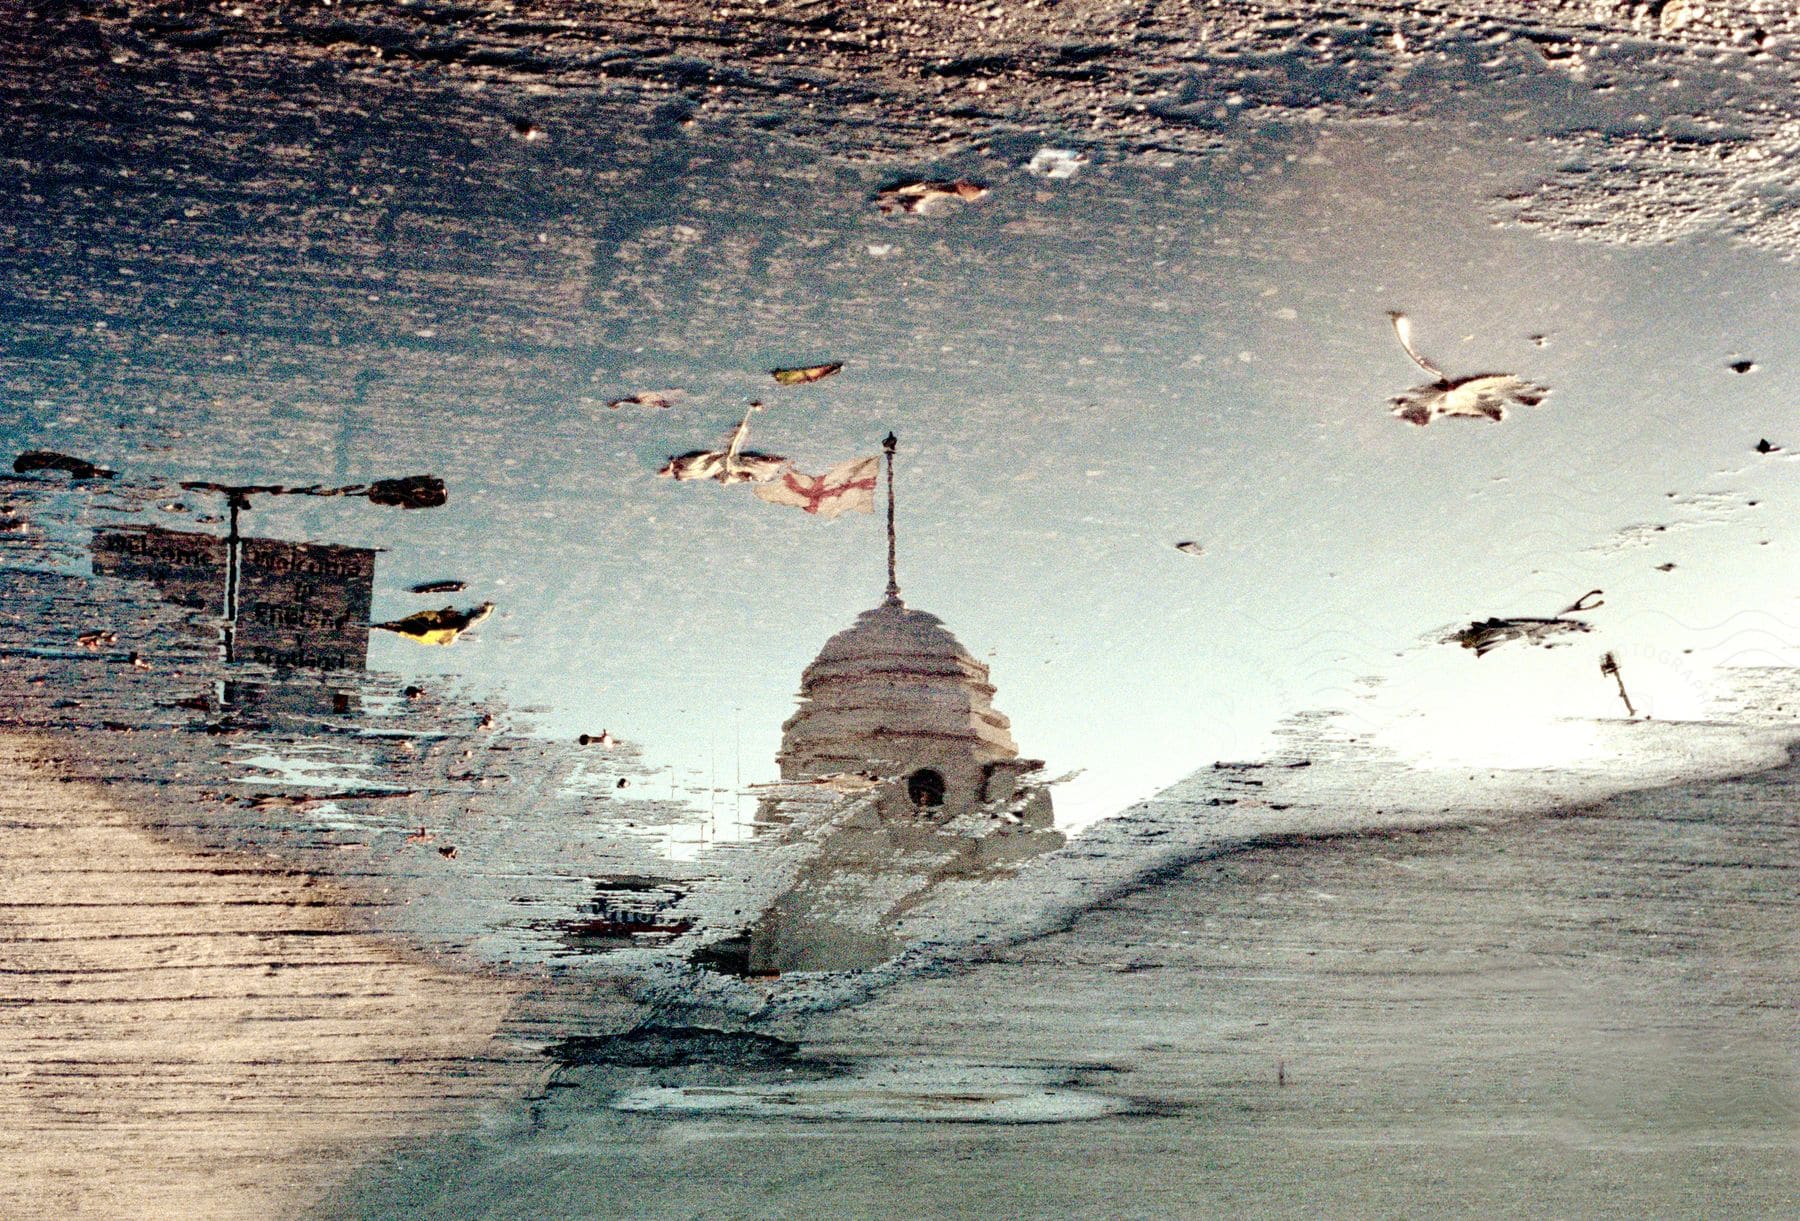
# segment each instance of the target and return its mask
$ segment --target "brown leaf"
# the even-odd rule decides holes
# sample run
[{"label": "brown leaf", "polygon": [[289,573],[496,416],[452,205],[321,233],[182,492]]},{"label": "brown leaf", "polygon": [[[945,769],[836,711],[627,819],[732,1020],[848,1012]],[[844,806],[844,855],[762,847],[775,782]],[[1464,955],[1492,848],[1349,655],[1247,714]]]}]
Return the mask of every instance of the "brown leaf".
[{"label": "brown leaf", "polygon": [[685,399],[687,395],[685,391],[680,389],[672,389],[664,391],[640,391],[625,397],[609,401],[607,407],[617,409],[624,406],[640,406],[658,409],[668,409]]},{"label": "brown leaf", "polygon": [[952,200],[966,202],[982,198],[989,192],[987,186],[968,180],[940,180],[926,181],[914,180],[904,182],[882,189],[875,197],[879,209],[886,214],[900,212],[925,215],[935,210],[938,205]]},{"label": "brown leaf", "polygon": [[86,460],[51,451],[33,450],[19,454],[12,467],[16,474],[40,470],[58,470],[66,472],[74,479],[116,478],[116,472],[96,465]]},{"label": "brown leaf", "polygon": [[367,496],[370,502],[377,505],[407,509],[439,507],[447,503],[447,489],[442,480],[429,475],[375,481],[369,485]]}]

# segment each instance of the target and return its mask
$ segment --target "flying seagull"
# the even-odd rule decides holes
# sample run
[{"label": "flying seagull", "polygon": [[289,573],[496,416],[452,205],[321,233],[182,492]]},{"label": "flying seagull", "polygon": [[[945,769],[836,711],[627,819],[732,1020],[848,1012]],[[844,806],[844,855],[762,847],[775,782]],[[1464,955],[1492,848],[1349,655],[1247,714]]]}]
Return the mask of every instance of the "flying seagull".
[{"label": "flying seagull", "polygon": [[1521,639],[1548,648],[1560,643],[1552,637],[1568,633],[1585,633],[1593,630],[1586,621],[1566,617],[1572,614],[1589,611],[1603,605],[1600,595],[1603,591],[1596,589],[1587,593],[1552,617],[1542,618],[1528,617],[1492,618],[1472,622],[1469,626],[1445,637],[1443,643],[1456,643],[1475,652],[1478,658],[1509,641]]},{"label": "flying seagull", "polygon": [[751,415],[762,406],[752,401],[742,421],[730,436],[725,450],[698,450],[671,457],[658,472],[659,476],[681,481],[712,480],[728,485],[741,482],[765,483],[777,477],[789,466],[787,458],[741,449],[747,438]]},{"label": "flying seagull", "polygon": [[1484,417],[1495,422],[1504,420],[1508,408],[1517,405],[1534,406],[1544,401],[1550,390],[1509,374],[1482,374],[1454,380],[1422,356],[1410,342],[1410,321],[1403,313],[1391,312],[1389,316],[1400,344],[1411,360],[1437,381],[1414,387],[1392,398],[1392,414],[1408,422],[1422,426],[1441,416]]}]

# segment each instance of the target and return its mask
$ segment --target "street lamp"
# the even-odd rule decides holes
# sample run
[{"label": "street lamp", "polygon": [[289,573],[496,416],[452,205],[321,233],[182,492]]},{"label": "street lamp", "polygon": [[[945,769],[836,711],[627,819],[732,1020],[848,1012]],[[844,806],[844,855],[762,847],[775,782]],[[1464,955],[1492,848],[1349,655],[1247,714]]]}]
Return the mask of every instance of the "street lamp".
[{"label": "street lamp", "polygon": [[283,485],[230,485],[208,481],[184,481],[180,486],[186,490],[218,493],[226,497],[228,506],[227,561],[224,618],[224,661],[234,662],[235,641],[242,559],[242,539],[239,527],[240,511],[250,508],[250,497],[257,495],[361,496],[377,505],[407,509],[433,508],[447,504],[447,490],[442,480],[432,475],[413,475],[400,478],[377,480],[370,483],[328,487],[317,485],[296,488]]}]

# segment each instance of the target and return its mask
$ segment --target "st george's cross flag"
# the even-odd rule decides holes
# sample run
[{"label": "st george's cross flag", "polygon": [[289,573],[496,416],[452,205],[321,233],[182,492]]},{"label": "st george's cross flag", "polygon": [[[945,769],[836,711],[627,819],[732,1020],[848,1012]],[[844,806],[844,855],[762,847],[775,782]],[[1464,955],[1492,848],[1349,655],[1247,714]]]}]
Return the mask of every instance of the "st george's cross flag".
[{"label": "st george's cross flag", "polygon": [[754,490],[759,498],[772,503],[796,506],[808,513],[832,519],[847,511],[872,513],[880,458],[871,456],[840,463],[821,476],[809,476],[788,469],[779,479],[757,485]]}]

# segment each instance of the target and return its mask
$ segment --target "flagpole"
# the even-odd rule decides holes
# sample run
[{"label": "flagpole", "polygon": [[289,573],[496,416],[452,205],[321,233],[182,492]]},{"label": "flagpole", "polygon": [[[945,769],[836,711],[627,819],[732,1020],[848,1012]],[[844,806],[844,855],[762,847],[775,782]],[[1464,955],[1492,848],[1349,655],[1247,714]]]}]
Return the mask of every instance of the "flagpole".
[{"label": "flagpole", "polygon": [[888,500],[887,509],[887,549],[888,576],[885,599],[892,604],[900,601],[897,579],[896,558],[894,463],[897,441],[896,436],[890,431],[883,442],[886,459]]}]

